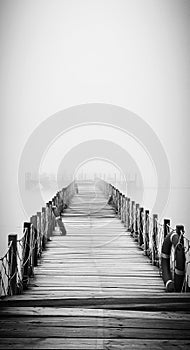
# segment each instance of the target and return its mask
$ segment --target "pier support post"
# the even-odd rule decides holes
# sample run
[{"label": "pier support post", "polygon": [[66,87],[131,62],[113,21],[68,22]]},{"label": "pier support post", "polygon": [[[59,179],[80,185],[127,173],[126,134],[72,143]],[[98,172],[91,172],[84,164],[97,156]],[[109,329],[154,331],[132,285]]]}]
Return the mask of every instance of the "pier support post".
[{"label": "pier support post", "polygon": [[150,225],[149,216],[149,210],[145,210],[145,236],[144,249],[145,255],[149,255],[149,229]]},{"label": "pier support post", "polygon": [[134,236],[135,232],[135,201],[132,201],[131,204],[131,236],[135,237]]},{"label": "pier support post", "polygon": [[138,241],[139,227],[139,205],[138,203],[136,204],[135,213],[135,235],[134,234],[135,241]]},{"label": "pier support post", "polygon": [[130,198],[127,198],[127,202],[126,215],[126,226],[128,233],[130,230],[131,220],[130,213],[131,215],[130,210]]},{"label": "pier support post", "polygon": [[55,227],[53,225],[53,220],[52,205],[52,201],[49,201],[49,238],[50,238]]},{"label": "pier support post", "polygon": [[31,264],[30,250],[31,250],[30,244],[31,236],[30,238],[31,232],[31,223],[25,222],[24,223],[24,229],[25,233],[24,240],[24,246],[23,265],[24,266],[23,273],[23,289],[26,289],[28,285],[29,279],[32,273]]},{"label": "pier support post", "polygon": [[156,265],[157,263],[157,242],[158,226],[157,224],[158,220],[158,216],[157,214],[153,214],[153,224],[152,241],[152,265]]},{"label": "pier support post", "polygon": [[50,213],[49,203],[46,203],[46,216],[45,214],[46,221],[45,219],[46,223],[46,234],[47,242],[50,238],[50,216],[49,211]]},{"label": "pier support post", "polygon": [[42,241],[42,249],[45,249],[47,241],[46,223],[46,208],[44,207],[42,207],[41,223],[42,239],[41,237]]},{"label": "pier support post", "polygon": [[32,224],[33,234],[33,240],[32,244],[33,248],[32,255],[32,264],[34,267],[37,266],[38,254],[38,245],[37,228],[37,215],[33,215],[30,220],[31,224]]},{"label": "pier support post", "polygon": [[143,234],[144,234],[143,230],[144,226],[143,224],[144,218],[143,219],[144,213],[144,208],[142,207],[140,207],[139,212],[139,230],[138,239],[138,243],[140,247],[143,245],[144,241]]},{"label": "pier support post", "polygon": [[[176,232],[179,238],[179,244],[177,244],[175,251],[175,273],[177,276],[177,278],[176,279],[174,274],[174,281],[175,291],[177,292],[182,292],[185,286],[184,284],[185,274],[185,262],[186,260],[184,246],[184,236],[183,238],[184,230],[184,226],[182,225],[176,225]],[[186,281],[187,283],[189,282],[187,281]]]},{"label": "pier support post", "polygon": [[39,259],[42,253],[42,238],[41,223],[41,212],[37,212],[37,231],[38,247],[38,257]]},{"label": "pier support post", "polygon": [[116,189],[116,213],[118,216],[119,208],[119,191],[120,190]]},{"label": "pier support post", "polygon": [[124,223],[125,223],[125,216],[126,202],[125,195],[123,194],[121,194],[121,222]]},{"label": "pier support post", "polygon": [[122,206],[122,194],[119,190],[119,205],[118,212],[118,216],[121,220]]},{"label": "pier support post", "polygon": [[127,222],[127,198],[128,197],[124,196],[124,208],[123,219],[124,225],[126,228]]},{"label": "pier support post", "polygon": [[9,283],[9,287],[8,294],[11,295],[15,295],[17,292],[17,235],[15,234],[10,234],[8,237],[8,244],[12,243],[9,252],[9,257],[8,255],[9,262],[9,266],[10,274],[9,279],[10,277]]}]

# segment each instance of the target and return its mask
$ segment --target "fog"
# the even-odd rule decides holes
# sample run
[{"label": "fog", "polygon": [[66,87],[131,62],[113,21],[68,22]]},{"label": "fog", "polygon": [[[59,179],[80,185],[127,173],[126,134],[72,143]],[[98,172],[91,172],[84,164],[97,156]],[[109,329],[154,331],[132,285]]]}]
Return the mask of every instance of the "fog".
[{"label": "fog", "polygon": [[[1,188],[1,218],[0,227],[1,243],[0,255],[7,245],[7,234],[11,232],[21,233],[22,223],[28,220],[32,212],[26,211],[18,182],[24,180],[19,178],[19,169],[23,151],[33,132],[57,113],[76,106],[95,104],[102,104],[121,107],[133,118],[133,113],[152,130],[161,144],[167,158],[170,171],[170,179],[168,187],[170,196],[162,215],[171,219],[172,225],[184,224],[188,235],[190,227],[190,207],[189,203],[190,185],[189,144],[189,60],[190,56],[189,37],[189,29],[190,2],[183,0],[65,0],[0,0],[0,43],[1,63],[0,96],[1,126],[0,136],[1,170],[0,174]],[[90,176],[97,172],[104,177],[116,179],[119,186],[127,186],[127,180],[137,177],[138,185],[143,185],[144,193],[142,197],[142,204],[149,208],[153,208],[158,188],[158,175],[154,162],[144,144],[139,143],[136,136],[117,128],[119,122],[115,116],[112,125],[93,125],[81,125],[79,116],[73,130],[69,129],[64,133],[60,125],[60,133],[51,136],[42,155],[38,174],[32,174],[34,159],[29,159],[32,167],[25,170],[33,177],[46,174],[56,180],[53,187],[47,191],[41,190],[44,202],[58,188],[57,175],[62,171],[69,176],[74,174],[80,177],[85,172]],[[66,155],[80,146],[83,151],[88,148],[88,143],[93,150],[95,141],[98,151],[80,161],[70,175],[69,166],[72,162]],[[120,158],[101,153],[102,148],[101,141],[105,142],[105,149],[113,149],[113,154],[125,152]],[[42,202],[35,201],[35,194],[31,192],[32,211],[38,211]],[[37,159],[41,143],[35,145]],[[104,114],[98,118],[104,123]],[[77,108],[72,118],[77,118]],[[41,133],[42,142],[46,135]],[[129,167],[122,165],[128,161]],[[165,172],[164,166],[160,171]],[[79,157],[76,151],[75,158]]]}]

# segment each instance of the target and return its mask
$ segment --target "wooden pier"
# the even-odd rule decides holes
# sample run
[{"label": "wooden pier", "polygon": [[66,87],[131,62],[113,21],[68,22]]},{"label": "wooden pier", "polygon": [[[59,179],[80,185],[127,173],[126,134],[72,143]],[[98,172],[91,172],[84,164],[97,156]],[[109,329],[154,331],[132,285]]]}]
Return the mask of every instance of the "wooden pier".
[{"label": "wooden pier", "polygon": [[[78,184],[77,192],[73,193],[62,214],[63,229],[55,217],[51,218],[51,225],[45,227],[46,234],[44,239],[41,234],[38,238],[38,231],[42,232],[42,220],[38,221],[39,214],[30,221],[34,223],[36,218],[37,227],[33,232],[33,247],[34,255],[23,258],[27,267],[30,271],[30,277],[20,295],[12,292],[0,301],[0,348],[14,349],[18,348],[35,349],[51,348],[72,349],[190,349],[190,293],[166,293],[160,270],[156,262],[148,256],[146,242],[139,245],[139,238],[135,239],[135,233],[129,230],[126,213],[128,209],[126,202],[120,211],[115,208],[101,186],[97,187],[93,182],[87,181]],[[26,276],[22,275],[22,281],[26,281]],[[32,259],[33,263],[32,269],[29,263]],[[130,222],[130,227],[136,225]]]}]

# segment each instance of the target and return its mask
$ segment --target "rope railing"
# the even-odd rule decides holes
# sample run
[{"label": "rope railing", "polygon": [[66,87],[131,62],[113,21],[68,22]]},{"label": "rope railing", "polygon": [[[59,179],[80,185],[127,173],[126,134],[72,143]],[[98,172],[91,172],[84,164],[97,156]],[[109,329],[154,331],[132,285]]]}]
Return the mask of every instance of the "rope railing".
[{"label": "rope railing", "polygon": [[163,268],[162,264],[163,252],[163,245],[166,237],[172,238],[172,234],[175,234],[179,241],[171,249],[171,255],[166,258],[170,259],[170,271],[173,279],[176,269],[176,252],[181,246],[184,252],[185,259],[184,263],[185,267],[184,271],[179,271],[175,273],[183,275],[183,283],[181,288],[180,286],[180,292],[190,292],[190,241],[185,234],[184,227],[181,225],[177,225],[175,229],[171,227],[169,219],[164,219],[162,224],[159,222],[157,214],[150,215],[149,210],[145,210],[140,205],[123,194],[116,188],[102,179],[98,179],[97,183],[100,188],[108,199],[108,203],[114,208],[116,215],[120,218],[126,229],[137,243],[139,247],[143,250],[145,255],[148,256],[152,264],[158,267],[161,275],[163,275]]},{"label": "rope railing", "polygon": [[42,208],[41,212],[38,212],[30,218],[30,222],[24,222],[23,231],[23,236],[19,239],[17,238],[17,234],[10,234],[8,237],[8,249],[4,256],[0,258],[0,298],[20,294],[28,287],[30,278],[34,276],[34,269],[37,265],[42,253],[46,248],[47,243],[56,227],[58,227],[62,232],[66,233],[62,222],[61,215],[68,206],[71,199],[78,190],[74,180],[70,185],[60,191]]}]

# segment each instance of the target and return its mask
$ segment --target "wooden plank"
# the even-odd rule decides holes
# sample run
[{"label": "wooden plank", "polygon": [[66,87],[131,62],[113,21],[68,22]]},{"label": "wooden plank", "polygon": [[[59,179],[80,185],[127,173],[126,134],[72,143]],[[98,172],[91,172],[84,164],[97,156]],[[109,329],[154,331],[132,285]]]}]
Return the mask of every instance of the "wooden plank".
[{"label": "wooden plank", "polygon": [[102,339],[107,338],[122,338],[149,339],[175,339],[190,339],[190,334],[189,329],[175,329],[175,333],[173,329],[169,329],[147,328],[146,330],[142,328],[132,328],[128,327],[122,328],[123,327],[109,328],[103,327],[103,320],[98,319],[96,327],[63,327],[59,324],[58,326],[54,326],[53,323],[51,325],[38,327],[39,325],[37,321],[35,325],[23,323],[22,328],[15,323],[9,327],[9,324],[3,324],[0,330],[0,338],[10,337],[8,338],[16,337],[23,338],[21,337],[34,338],[34,337],[41,338],[47,338],[47,335],[51,335],[51,337],[66,338],[98,338]]},{"label": "wooden plank", "polygon": [[37,326],[40,327],[74,327],[79,328],[83,327],[87,328],[89,327],[93,328],[100,327],[111,329],[109,328],[131,328],[139,330],[140,329],[158,329],[181,330],[190,330],[190,324],[189,320],[163,319],[154,319],[142,317],[127,318],[111,317],[96,317],[92,316],[90,317],[84,316],[78,317],[74,316],[44,317],[37,317],[19,317],[0,318],[0,329],[5,329],[10,330],[14,328],[18,329],[23,327],[27,329]]},{"label": "wooden plank", "polygon": [[[111,288],[109,285],[105,286],[103,286],[97,283],[96,285],[89,285],[91,284],[84,286],[77,285],[69,286],[65,285],[65,286],[50,286],[52,285],[46,286],[34,286],[37,288],[32,288],[28,290],[27,295],[28,293],[30,294],[36,291],[37,292],[44,291],[42,292],[49,291],[69,291],[73,290],[74,291],[75,289],[79,291],[93,290],[94,291],[101,289],[99,288],[101,287],[103,291],[109,290],[114,292],[116,290],[121,291],[131,289],[134,291],[136,289],[142,291],[144,290],[144,287],[146,287],[146,290],[150,290],[153,294],[154,290],[154,287],[150,286],[137,286],[136,288],[136,285],[128,286],[120,286],[115,287],[114,284]],[[164,287],[158,286],[160,287],[156,287],[159,289],[163,292],[164,291]]]},{"label": "wooden plank", "polygon": [[144,319],[153,319],[164,320],[168,319],[173,321],[178,320],[185,320],[190,321],[190,311],[177,312],[159,311],[150,312],[146,311],[143,312],[136,310],[137,311],[121,310],[98,309],[80,308],[49,307],[25,307],[2,307],[0,310],[0,317],[4,318],[9,316],[12,317],[16,316],[20,317],[24,316],[47,317],[73,316],[74,317],[102,317],[130,319],[139,318]]},{"label": "wooden plank", "polygon": [[[39,274],[38,277],[35,278],[34,282],[38,281],[50,280],[51,277],[52,282],[55,281],[61,281],[66,284],[68,280],[68,282],[72,280],[79,281],[81,282],[85,280],[86,281],[93,281],[95,280],[108,282],[113,281],[117,286],[117,283],[121,280],[121,276],[117,275],[118,274],[112,275],[106,275],[92,274],[94,275],[82,273],[77,275],[69,274],[64,275],[60,276],[59,275],[55,276],[47,276],[43,274]],[[158,275],[151,276],[147,275],[143,277],[144,276],[140,275],[139,282],[143,280],[144,278],[144,283],[146,283],[150,285],[153,284],[157,283],[157,282],[163,285],[162,281]],[[130,275],[124,274],[126,275],[122,275],[122,282],[131,283],[129,282],[134,282],[138,285],[139,284],[135,281],[137,280],[137,276],[132,275],[134,274],[128,274]]]},{"label": "wooden plank", "polygon": [[32,293],[27,293],[27,296],[23,294],[19,299],[20,300],[24,300],[28,299],[32,300],[36,300],[36,298],[43,300],[44,298],[55,299],[64,299],[64,303],[68,298],[77,298],[82,301],[85,298],[97,298],[101,297],[108,298],[113,297],[118,298],[130,296],[133,292],[134,296],[138,297],[143,295],[147,297],[154,295],[153,291],[139,290],[141,291],[123,291],[119,292],[107,291],[106,292],[99,289],[99,291],[91,291],[93,290],[85,291],[69,291],[59,292],[61,291],[55,292],[57,291],[49,292],[39,292],[39,293],[35,291]]},{"label": "wooden plank", "polygon": [[68,339],[58,338],[35,338],[8,338],[10,339],[1,338],[0,349],[32,349],[36,348],[41,349],[47,349],[80,350],[92,350],[96,349],[103,350],[107,349],[112,350],[123,350],[140,349],[144,350],[151,349],[157,350],[182,349],[188,349],[190,344],[189,340],[179,340],[157,339],[149,340],[151,339],[99,339],[97,338],[93,339],[79,338],[81,339],[72,338]]},{"label": "wooden plank", "polygon": [[53,306],[72,307],[102,308],[115,309],[136,310],[149,311],[175,311],[190,311],[190,296],[181,296],[180,294],[174,293],[172,297],[165,295],[164,294],[160,296],[156,294],[147,298],[147,295],[142,296],[114,297],[116,298],[108,297],[103,298],[96,295],[96,298],[85,298],[81,297],[73,298],[46,298],[38,299],[29,297],[26,299],[11,297],[13,298],[7,298],[1,301],[1,307],[18,307],[29,306],[27,307],[36,306],[44,306],[49,307]]}]

